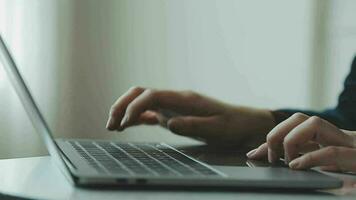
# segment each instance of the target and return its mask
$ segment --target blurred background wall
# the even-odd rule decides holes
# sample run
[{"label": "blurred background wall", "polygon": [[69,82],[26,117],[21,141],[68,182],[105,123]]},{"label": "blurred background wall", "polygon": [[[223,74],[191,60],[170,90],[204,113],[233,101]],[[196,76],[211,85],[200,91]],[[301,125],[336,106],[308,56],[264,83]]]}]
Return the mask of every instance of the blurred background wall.
[{"label": "blurred background wall", "polygon": [[[337,96],[342,88],[342,82],[349,69],[351,61],[356,51],[356,1],[308,0],[295,1],[291,0],[149,0],[109,0],[105,1],[83,0],[65,0],[61,1],[49,0],[0,0],[0,32],[8,44],[22,73],[57,137],[84,137],[123,140],[160,141],[192,142],[185,138],[173,135],[162,129],[155,127],[139,127],[130,129],[124,133],[109,133],[104,129],[108,111],[115,99],[132,86],[142,86],[158,88],[194,90],[232,103],[273,109],[284,107],[323,109],[335,105]],[[0,158],[32,156],[46,154],[46,150],[33,128],[5,75],[0,67]]]}]

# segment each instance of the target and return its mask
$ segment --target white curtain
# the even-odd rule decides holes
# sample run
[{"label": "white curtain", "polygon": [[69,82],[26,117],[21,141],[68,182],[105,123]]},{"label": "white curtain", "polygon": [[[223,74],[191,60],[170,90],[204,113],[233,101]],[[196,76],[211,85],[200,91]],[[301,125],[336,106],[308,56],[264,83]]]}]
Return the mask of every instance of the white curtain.
[{"label": "white curtain", "polygon": [[[26,1],[14,0],[0,0],[0,31],[9,45],[19,67],[51,127],[57,137],[76,137],[107,138],[121,140],[162,141],[189,141],[184,138],[172,135],[162,129],[142,127],[128,130],[125,134],[108,134],[104,128],[109,107],[115,99],[132,85],[136,85],[160,88],[185,89],[196,90],[232,103],[273,108],[289,106],[305,108],[311,106],[312,92],[308,86],[314,77],[307,76],[312,69],[314,49],[312,41],[316,32],[314,10],[319,1],[251,0],[118,0],[97,1],[91,0],[30,0]],[[14,92],[1,69],[0,74],[0,158],[12,157],[46,154],[44,146],[32,127]]]},{"label": "white curtain", "polygon": [[[54,23],[56,13],[52,2],[34,2],[8,1],[0,0],[0,31],[4,39],[8,45],[21,71],[32,90],[49,115],[55,111],[49,105],[56,97],[53,88],[56,81],[55,69],[56,61],[55,52],[52,50],[55,45],[56,32]],[[2,67],[0,73],[0,94],[1,98],[0,103],[0,157],[28,156],[46,153],[46,152],[37,134],[34,134],[34,130],[12,87],[6,77]]]}]

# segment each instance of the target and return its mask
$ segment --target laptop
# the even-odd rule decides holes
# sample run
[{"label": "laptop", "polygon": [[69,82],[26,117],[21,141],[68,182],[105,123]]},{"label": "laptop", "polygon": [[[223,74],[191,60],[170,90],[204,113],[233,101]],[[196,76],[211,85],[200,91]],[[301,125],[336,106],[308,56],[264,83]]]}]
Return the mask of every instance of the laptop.
[{"label": "laptop", "polygon": [[52,132],[30,92],[15,63],[3,39],[0,34],[0,57],[8,77],[16,91],[30,119],[43,140],[53,161],[72,184],[81,187],[99,187],[108,186],[116,188],[136,187],[145,188],[179,188],[212,187],[216,189],[221,188],[257,188],[314,189],[335,188],[342,186],[342,181],[313,170],[301,171],[295,171],[285,167],[262,167],[224,166],[209,165],[190,156],[165,143],[122,143],[114,141],[71,139],[56,139],[52,136]]}]

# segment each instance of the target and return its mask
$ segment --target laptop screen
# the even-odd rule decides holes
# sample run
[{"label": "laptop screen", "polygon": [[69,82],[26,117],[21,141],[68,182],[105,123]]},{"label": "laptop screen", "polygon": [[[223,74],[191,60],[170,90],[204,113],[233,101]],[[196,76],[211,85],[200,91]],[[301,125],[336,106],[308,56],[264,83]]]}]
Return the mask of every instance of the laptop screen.
[{"label": "laptop screen", "polygon": [[[68,176],[68,170],[62,158],[60,151],[57,146],[52,136],[51,131],[47,123],[39,109],[31,94],[31,93],[26,84],[18,69],[14,60],[10,53],[10,52],[5,43],[2,36],[0,34],[0,59],[5,69],[6,73],[20,100],[31,121],[43,140],[50,154],[59,165]],[[72,177],[71,175],[67,177]]]}]

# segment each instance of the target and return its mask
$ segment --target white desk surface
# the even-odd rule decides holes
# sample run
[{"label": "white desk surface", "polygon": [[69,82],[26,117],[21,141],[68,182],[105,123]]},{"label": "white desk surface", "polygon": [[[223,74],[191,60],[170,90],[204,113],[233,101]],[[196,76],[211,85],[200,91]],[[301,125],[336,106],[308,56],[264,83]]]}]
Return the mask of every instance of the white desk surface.
[{"label": "white desk surface", "polygon": [[239,199],[284,199],[282,200],[292,199],[356,199],[356,176],[342,175],[337,175],[345,180],[345,184],[343,188],[339,189],[312,193],[303,193],[299,192],[291,193],[266,192],[240,191],[156,191],[132,190],[128,191],[122,190],[100,190],[76,188],[71,185],[65,178],[58,169],[51,161],[50,157],[46,156],[42,157],[36,157],[0,160],[0,191],[1,193],[36,199],[84,199],[88,200],[93,199],[124,199],[128,200],[135,199],[141,200],[174,199]]}]

